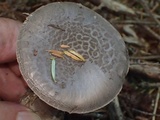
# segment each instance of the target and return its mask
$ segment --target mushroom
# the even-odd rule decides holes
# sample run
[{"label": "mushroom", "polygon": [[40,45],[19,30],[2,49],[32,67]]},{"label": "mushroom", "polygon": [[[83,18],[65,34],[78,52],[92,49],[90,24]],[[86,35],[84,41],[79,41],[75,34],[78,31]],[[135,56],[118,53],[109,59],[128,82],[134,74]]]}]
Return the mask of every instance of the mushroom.
[{"label": "mushroom", "polygon": [[[21,72],[24,78],[28,85],[39,98],[51,106],[60,110],[69,112],[70,113],[88,113],[103,107],[111,102],[114,98],[120,91],[124,82],[125,77],[128,71],[129,62],[126,48],[124,42],[119,34],[112,25],[99,15],[93,11],[85,7],[80,4],[69,2],[55,2],[44,6],[38,9],[30,15],[24,23],[21,30],[19,38],[17,44],[17,57],[20,67]],[[65,55],[64,59],[55,57],[55,78],[57,82],[54,82],[51,75],[51,65],[50,54],[45,50],[57,50],[64,51],[59,47],[63,44],[69,46],[72,50],[77,52],[85,58],[85,62],[81,62],[73,60]]]}]

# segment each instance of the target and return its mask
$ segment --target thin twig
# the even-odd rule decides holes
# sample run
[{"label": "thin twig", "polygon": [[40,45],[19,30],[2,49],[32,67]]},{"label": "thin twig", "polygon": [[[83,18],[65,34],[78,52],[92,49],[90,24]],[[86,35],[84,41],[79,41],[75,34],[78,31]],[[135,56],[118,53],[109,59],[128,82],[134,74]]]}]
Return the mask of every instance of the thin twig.
[{"label": "thin twig", "polygon": [[150,28],[146,26],[143,26],[144,28],[145,29],[150,33],[158,40],[160,41],[160,35],[159,35]]},{"label": "thin twig", "polygon": [[143,6],[145,10],[152,18],[160,27],[160,22],[153,14],[147,4],[145,0],[140,0],[141,5]]},{"label": "thin twig", "polygon": [[159,6],[159,3],[157,2],[156,4],[151,10],[152,14]]},{"label": "thin twig", "polygon": [[133,108],[132,109],[132,110],[145,115],[154,116],[160,117],[160,114],[155,114],[144,111]]},{"label": "thin twig", "polygon": [[155,104],[153,113],[152,120],[155,120],[156,118],[155,114],[156,114],[158,106],[158,104],[160,96],[160,88],[159,86],[157,93]]},{"label": "thin twig", "polygon": [[[146,13],[141,11],[135,11],[137,15],[143,16],[145,17],[149,17],[151,16]],[[155,14],[153,14],[158,20],[160,17],[159,15]]]},{"label": "thin twig", "polygon": [[160,66],[160,63],[156,62],[158,63],[154,63],[144,62],[136,62],[130,61],[130,65],[147,65],[156,66]]},{"label": "thin twig", "polygon": [[126,20],[122,21],[110,21],[111,23],[118,24],[135,24],[148,25],[155,25],[153,26],[158,25],[154,22],[143,21],[139,20],[141,21],[131,20]]},{"label": "thin twig", "polygon": [[131,56],[130,59],[135,59],[148,60],[156,59],[160,59],[160,55],[154,55],[156,56],[152,55],[154,56],[147,56],[137,57]]},{"label": "thin twig", "polygon": [[144,87],[153,87],[157,88],[158,87],[159,88],[160,87],[160,83],[153,83],[143,82],[139,84],[139,86]]},{"label": "thin twig", "polygon": [[[142,25],[140,23],[141,28],[142,27],[148,32],[156,39],[160,41],[160,35],[159,35],[150,28],[148,26]],[[137,18],[133,18],[137,21],[141,21]]]}]

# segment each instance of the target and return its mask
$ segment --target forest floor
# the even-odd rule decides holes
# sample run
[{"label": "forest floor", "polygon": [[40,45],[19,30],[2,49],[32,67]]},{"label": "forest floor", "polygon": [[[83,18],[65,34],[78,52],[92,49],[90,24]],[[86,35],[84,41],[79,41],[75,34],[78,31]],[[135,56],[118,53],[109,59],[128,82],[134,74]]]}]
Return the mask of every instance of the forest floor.
[{"label": "forest floor", "polygon": [[[120,108],[123,116],[123,120],[160,120],[160,104],[159,100],[160,96],[160,0],[114,0],[116,1],[110,0],[0,0],[0,16],[17,20],[24,22],[24,21],[28,15],[41,6],[52,2],[56,2],[67,1],[80,3],[86,6],[95,11],[102,16],[112,24],[119,32],[122,36],[127,46],[130,58],[130,66],[128,75],[126,77],[126,82],[125,82],[122,90],[118,96]],[[114,116],[110,108],[114,106],[109,105],[98,111],[88,114],[80,115],[72,114],[70,115],[66,113],[65,120],[107,120],[121,120],[115,111]]]}]

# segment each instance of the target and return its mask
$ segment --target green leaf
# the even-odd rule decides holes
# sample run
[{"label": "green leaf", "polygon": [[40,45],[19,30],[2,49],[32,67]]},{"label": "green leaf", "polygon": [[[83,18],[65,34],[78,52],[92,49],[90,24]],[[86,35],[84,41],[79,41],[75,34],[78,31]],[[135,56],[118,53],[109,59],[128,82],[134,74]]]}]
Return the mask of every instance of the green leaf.
[{"label": "green leaf", "polygon": [[56,59],[52,58],[51,67],[51,74],[54,82],[58,82],[55,80],[55,63],[56,65],[55,60]]}]

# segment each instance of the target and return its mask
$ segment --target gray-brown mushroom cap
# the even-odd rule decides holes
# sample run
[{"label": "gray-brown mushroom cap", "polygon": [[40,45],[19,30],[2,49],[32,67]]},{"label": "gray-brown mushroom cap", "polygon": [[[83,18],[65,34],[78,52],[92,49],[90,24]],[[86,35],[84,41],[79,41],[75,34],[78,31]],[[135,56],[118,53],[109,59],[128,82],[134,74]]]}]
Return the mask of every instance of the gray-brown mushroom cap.
[{"label": "gray-brown mushroom cap", "polygon": [[[61,3],[52,3],[47,5],[40,8],[30,15],[24,23],[21,30],[19,38],[17,44],[17,58],[20,65],[20,69],[25,80],[31,89],[44,101],[50,105],[60,110],[65,111],[72,113],[85,113],[93,111],[98,109],[106,105],[113,100],[115,96],[119,93],[122,87],[125,76],[128,71],[128,57],[125,45],[121,37],[117,31],[104,19],[99,15],[93,11],[79,4],[67,2]],[[51,55],[45,51],[51,49],[60,50],[64,50],[59,46],[62,44],[69,45],[71,49],[81,54],[86,60],[86,62],[81,62],[75,61],[65,55],[64,59],[55,57],[56,65],[56,78],[57,83],[54,82],[51,76]]]}]

